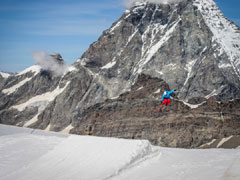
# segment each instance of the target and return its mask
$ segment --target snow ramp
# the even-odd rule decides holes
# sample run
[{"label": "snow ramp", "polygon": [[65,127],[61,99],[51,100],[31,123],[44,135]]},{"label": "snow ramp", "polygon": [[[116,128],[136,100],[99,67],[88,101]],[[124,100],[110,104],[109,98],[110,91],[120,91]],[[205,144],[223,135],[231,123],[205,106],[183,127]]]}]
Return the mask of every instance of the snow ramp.
[{"label": "snow ramp", "polygon": [[[70,136],[53,136],[54,133],[43,132],[48,135],[43,136],[36,130],[37,135],[27,129],[24,131],[15,128],[13,128],[19,132],[0,136],[0,164],[1,168],[0,172],[1,180],[12,180],[16,179],[21,180],[65,180],[69,179],[74,180],[95,180],[108,179],[115,176],[125,170],[153,156],[157,152],[157,148],[151,145],[148,141],[140,140],[128,140],[122,139],[72,135]],[[6,163],[9,161],[8,157],[11,157],[11,163]],[[16,132],[10,128],[12,132]]]},{"label": "snow ramp", "polygon": [[221,180],[232,178],[231,180],[240,179],[240,176],[238,172],[239,166],[240,149],[206,149],[202,150],[165,148],[153,146],[147,141],[143,140],[131,140],[112,138],[107,138],[88,136],[67,135],[37,130],[0,125],[0,179],[3,180],[95,180],[157,180],[200,180],[204,179]]}]

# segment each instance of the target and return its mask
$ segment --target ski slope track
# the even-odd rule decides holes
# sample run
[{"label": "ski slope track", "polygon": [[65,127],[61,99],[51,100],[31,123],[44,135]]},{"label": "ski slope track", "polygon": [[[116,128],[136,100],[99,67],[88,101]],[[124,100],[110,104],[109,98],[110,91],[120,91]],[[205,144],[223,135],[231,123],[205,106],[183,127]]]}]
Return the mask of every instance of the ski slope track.
[{"label": "ski slope track", "polygon": [[16,179],[21,180],[65,180],[69,179],[74,180],[128,180],[158,179],[199,180],[205,179],[218,180],[236,180],[240,178],[240,174],[237,167],[240,167],[240,149],[225,150],[221,149],[194,150],[163,148],[152,146],[147,140],[129,140],[113,138],[106,138],[85,136],[65,135],[37,130],[0,125],[0,172],[1,180],[12,180]]}]

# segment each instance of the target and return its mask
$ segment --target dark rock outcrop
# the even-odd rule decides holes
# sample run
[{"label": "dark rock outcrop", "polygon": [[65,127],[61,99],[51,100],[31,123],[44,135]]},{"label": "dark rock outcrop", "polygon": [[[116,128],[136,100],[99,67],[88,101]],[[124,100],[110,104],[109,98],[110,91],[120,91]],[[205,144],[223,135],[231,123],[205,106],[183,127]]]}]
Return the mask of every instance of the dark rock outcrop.
[{"label": "dark rock outcrop", "polygon": [[137,82],[132,88],[130,92],[127,92],[115,99],[108,99],[103,103],[97,104],[87,109],[82,113],[77,115],[73,128],[70,133],[83,134],[86,127],[90,127],[93,129],[93,133],[98,136],[103,136],[139,139],[149,139],[153,144],[163,146],[172,147],[195,148],[212,140],[213,139],[218,139],[234,135],[240,135],[240,115],[239,111],[240,105],[240,100],[236,100],[228,102],[218,102],[215,96],[209,99],[197,108],[192,109],[181,101],[177,99],[173,99],[169,107],[162,112],[157,112],[156,109],[160,103],[160,95],[165,89],[169,91],[169,86],[162,80],[144,75],[140,75]]}]

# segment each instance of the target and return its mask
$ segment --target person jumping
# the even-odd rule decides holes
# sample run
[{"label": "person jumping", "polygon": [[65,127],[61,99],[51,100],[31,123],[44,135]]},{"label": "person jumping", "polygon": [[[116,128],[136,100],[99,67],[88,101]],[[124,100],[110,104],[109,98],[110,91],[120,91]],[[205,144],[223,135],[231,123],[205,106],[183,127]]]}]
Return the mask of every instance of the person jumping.
[{"label": "person jumping", "polygon": [[[170,103],[172,101],[170,100],[171,98],[171,94],[175,92],[175,90],[167,91],[165,90],[162,96],[161,104],[160,105],[158,109],[157,107],[157,111],[159,111],[161,109],[162,112]],[[165,104],[165,106],[163,106],[161,105]],[[160,107],[162,106],[162,108]]]}]

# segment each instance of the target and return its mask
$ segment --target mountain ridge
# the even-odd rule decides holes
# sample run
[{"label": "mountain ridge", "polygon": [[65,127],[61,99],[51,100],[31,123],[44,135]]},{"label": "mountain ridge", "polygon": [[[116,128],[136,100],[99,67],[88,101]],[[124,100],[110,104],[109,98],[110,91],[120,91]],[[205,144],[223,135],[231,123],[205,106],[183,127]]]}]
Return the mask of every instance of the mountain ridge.
[{"label": "mountain ridge", "polygon": [[[51,70],[45,70],[38,66],[34,66],[14,76],[1,80],[0,87],[0,123],[57,131],[64,131],[81,134],[86,124],[99,120],[102,124],[96,133],[101,136],[108,135],[114,136],[108,123],[113,123],[119,136],[127,138],[149,138],[153,144],[178,147],[196,147],[209,142],[214,138],[222,138],[226,136],[239,135],[236,130],[239,126],[238,121],[239,115],[235,107],[239,106],[240,91],[239,66],[238,37],[240,40],[239,28],[231,32],[227,41],[233,49],[228,50],[221,43],[226,42],[221,40],[222,36],[217,37],[218,31],[223,32],[230,28],[234,29],[235,25],[231,27],[226,26],[227,21],[220,12],[215,3],[211,0],[204,1],[200,0],[188,0],[175,4],[164,4],[140,3],[126,10],[122,16],[108,29],[104,31],[97,41],[91,44],[89,48],[72,66],[67,68],[66,72],[60,76],[56,76]],[[160,102],[159,97],[165,88],[179,90],[168,111],[170,115],[164,114],[166,121],[158,117],[162,114],[156,114],[155,108]],[[138,94],[135,87],[139,81],[146,85],[150,85],[157,93]],[[136,120],[132,130],[135,135],[130,133],[124,134],[117,130],[126,127],[128,123],[125,114]],[[160,126],[159,132],[146,136],[148,129],[141,129],[142,135],[138,130],[138,122],[143,126],[154,127],[154,122]],[[168,128],[165,124],[176,127],[187,133],[186,139],[173,128]],[[111,120],[106,116],[102,119],[103,114],[99,110],[99,106],[108,111],[112,118]],[[215,24],[206,18],[209,14],[221,20]],[[222,122],[221,108],[226,106],[225,114],[228,121]],[[124,126],[113,118],[124,117],[126,121]],[[203,124],[197,128],[192,128],[195,123],[200,124],[193,119],[197,118]],[[121,103],[117,102],[127,94],[131,94],[127,99],[123,98]],[[183,126],[189,118],[191,122],[188,127]],[[214,125],[218,125],[219,135],[214,130]],[[181,119],[181,123],[174,123],[177,117]],[[141,109],[148,116],[138,114]],[[123,111],[121,116],[121,108],[134,110]],[[144,118],[153,120],[140,122]],[[166,132],[174,134],[168,138]],[[211,27],[218,28],[214,33]],[[100,116],[95,117],[95,110]],[[223,103],[225,105],[218,105],[218,101]],[[156,81],[156,84],[150,84],[151,81]],[[203,114],[209,109],[209,114]],[[237,43],[233,41],[235,37]],[[233,55],[229,58],[229,53]],[[180,112],[174,112],[180,109]]]}]

